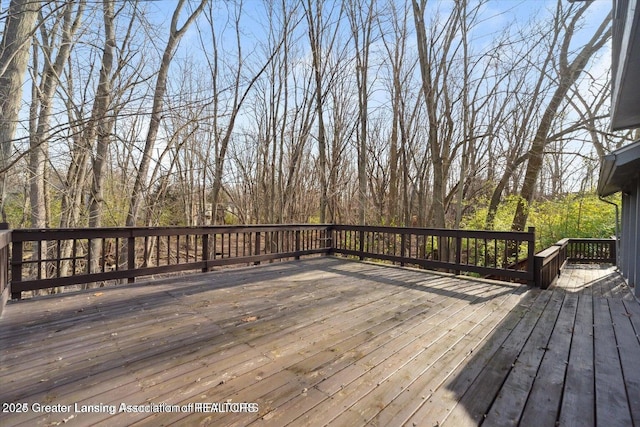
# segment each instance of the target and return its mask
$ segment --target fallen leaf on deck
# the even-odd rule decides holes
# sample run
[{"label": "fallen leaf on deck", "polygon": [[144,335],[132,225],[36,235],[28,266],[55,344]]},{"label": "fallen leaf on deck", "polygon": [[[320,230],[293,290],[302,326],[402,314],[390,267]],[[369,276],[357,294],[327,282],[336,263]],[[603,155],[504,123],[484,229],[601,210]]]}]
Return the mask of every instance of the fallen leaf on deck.
[{"label": "fallen leaf on deck", "polygon": [[242,319],[243,322],[252,322],[257,320],[259,318],[256,316],[249,316]]}]

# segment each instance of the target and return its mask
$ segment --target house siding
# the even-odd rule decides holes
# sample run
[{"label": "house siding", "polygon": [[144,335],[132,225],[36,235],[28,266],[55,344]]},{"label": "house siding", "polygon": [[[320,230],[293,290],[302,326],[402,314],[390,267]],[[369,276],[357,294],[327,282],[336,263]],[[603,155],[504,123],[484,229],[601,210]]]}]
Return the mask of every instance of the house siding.
[{"label": "house siding", "polygon": [[627,281],[629,285],[635,288],[635,295],[640,299],[640,177],[631,190],[622,194],[622,218],[621,253],[619,259],[619,267],[623,276]]}]

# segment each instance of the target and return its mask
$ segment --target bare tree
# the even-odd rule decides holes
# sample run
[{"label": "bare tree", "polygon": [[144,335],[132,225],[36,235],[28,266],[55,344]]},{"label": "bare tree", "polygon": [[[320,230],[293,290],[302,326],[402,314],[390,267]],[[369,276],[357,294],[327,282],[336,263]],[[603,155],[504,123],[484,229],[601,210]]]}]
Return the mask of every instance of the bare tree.
[{"label": "bare tree", "polygon": [[358,120],[359,126],[356,134],[358,150],[358,181],[359,185],[358,200],[358,220],[359,224],[365,224],[366,218],[365,214],[367,205],[367,175],[366,177],[368,124],[370,88],[369,74],[371,46],[375,36],[374,32],[377,13],[376,0],[348,0],[345,5],[351,30],[351,36],[354,44],[355,58],[355,70],[358,92]]},{"label": "bare tree", "polygon": [[[50,27],[46,25],[39,25],[40,35],[38,42],[43,60],[41,71],[38,62],[39,55],[36,51],[33,56],[32,97],[30,109],[30,158],[29,162],[30,182],[31,220],[32,226],[38,228],[45,227],[49,224],[47,200],[47,187],[46,171],[49,160],[48,150],[54,94],[60,83],[60,78],[74,43],[74,37],[80,26],[86,5],[86,1],[80,1],[75,9],[73,4],[66,2],[58,9],[56,4],[50,5],[59,11]],[[34,52],[38,46],[34,43]]]},{"label": "bare tree", "polygon": [[520,199],[517,206],[512,225],[512,230],[523,230],[528,217],[528,207],[533,199],[535,186],[542,164],[544,148],[549,142],[548,136],[551,129],[554,118],[571,87],[579,78],[592,56],[604,46],[611,36],[609,29],[611,20],[611,14],[607,15],[588,42],[583,45],[571,61],[570,57],[571,53],[570,47],[580,19],[591,3],[587,3],[578,6],[574,4],[563,14],[563,7],[564,3],[559,0],[555,17],[554,26],[559,38],[561,30],[564,30],[558,58],[558,65],[556,70],[555,89],[545,109],[528,153],[527,167],[523,183],[520,192]]},{"label": "bare tree", "polygon": [[12,155],[13,145],[17,127],[19,110],[22,100],[22,86],[29,59],[30,42],[34,31],[39,8],[39,2],[32,0],[12,0],[10,3],[0,45],[0,210],[3,222],[7,221],[5,210],[6,192],[6,177]]},{"label": "bare tree", "polygon": [[130,207],[126,222],[127,226],[135,225],[138,217],[147,183],[147,177],[163,111],[164,97],[166,90],[170,65],[179,42],[191,25],[204,9],[209,0],[201,0],[196,8],[189,14],[182,25],[178,25],[186,0],[179,0],[173,13],[170,26],[168,40],[164,50],[156,81],[151,112],[150,122],[141,159],[131,197]]},{"label": "bare tree", "polygon": [[312,57],[312,66],[315,86],[314,94],[317,124],[318,158],[318,166],[321,191],[320,198],[320,210],[319,215],[321,224],[326,222],[326,217],[328,202],[327,155],[327,128],[325,124],[325,104],[326,94],[329,89],[327,85],[327,77],[331,80],[336,68],[329,68],[329,58],[335,51],[343,9],[337,4],[332,4],[325,9],[325,3],[318,0],[303,0],[302,3],[307,23],[307,31]]},{"label": "bare tree", "polygon": [[[450,150],[452,126],[451,98],[447,88],[447,81],[451,65],[449,57],[455,48],[454,43],[460,20],[460,8],[456,5],[450,14],[443,22],[440,28],[432,26],[430,37],[427,37],[426,26],[424,18],[427,0],[412,0],[423,92],[428,121],[428,143],[431,158],[433,178],[432,189],[431,220],[434,227],[445,228],[445,201],[446,181],[451,154]],[[438,127],[442,116],[446,127],[442,133]],[[445,111],[437,108],[441,102]]]}]

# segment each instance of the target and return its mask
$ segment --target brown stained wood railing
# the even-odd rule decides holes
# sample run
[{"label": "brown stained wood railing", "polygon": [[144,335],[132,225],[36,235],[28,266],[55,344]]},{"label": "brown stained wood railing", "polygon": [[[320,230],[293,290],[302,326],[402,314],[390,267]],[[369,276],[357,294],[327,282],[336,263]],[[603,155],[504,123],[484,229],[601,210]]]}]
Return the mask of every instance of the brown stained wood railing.
[{"label": "brown stained wood railing", "polygon": [[[545,288],[555,279],[566,261],[615,262],[615,241],[607,239],[565,239],[536,255],[534,249],[535,236],[533,227],[526,232],[508,232],[344,225],[303,225],[267,225],[188,227],[6,230],[0,232],[0,286],[5,296],[10,288],[12,298],[19,299],[22,292],[63,286],[93,284],[115,280],[135,281],[137,277],[188,271],[210,271],[213,267],[237,264],[258,264],[263,261],[296,258],[317,254],[334,254],[441,270],[524,282]],[[8,268],[9,246],[11,246],[11,283],[8,287]]]},{"label": "brown stained wood railing", "polygon": [[616,239],[610,239],[565,238],[535,255],[534,268],[536,285],[543,289],[547,289],[551,285],[555,279],[561,275],[562,268],[569,262],[590,263],[616,263]]},{"label": "brown stained wood railing", "polygon": [[198,227],[118,228],[81,229],[40,229],[12,230],[11,289],[12,298],[19,299],[22,292],[26,291],[115,280],[126,280],[131,283],[138,277],[185,271],[209,271],[212,267],[239,264],[258,264],[263,261],[287,258],[299,258],[306,255],[330,253],[329,225],[295,225],[218,226]]},{"label": "brown stained wood railing", "polygon": [[473,273],[523,281],[533,285],[534,277],[533,269],[526,267],[533,264],[535,237],[535,231],[532,227],[526,232],[510,232],[413,228],[369,226],[334,225],[332,253],[353,256],[363,259],[371,259],[389,261],[403,265],[415,265],[423,268],[448,270],[456,274],[464,273]]}]

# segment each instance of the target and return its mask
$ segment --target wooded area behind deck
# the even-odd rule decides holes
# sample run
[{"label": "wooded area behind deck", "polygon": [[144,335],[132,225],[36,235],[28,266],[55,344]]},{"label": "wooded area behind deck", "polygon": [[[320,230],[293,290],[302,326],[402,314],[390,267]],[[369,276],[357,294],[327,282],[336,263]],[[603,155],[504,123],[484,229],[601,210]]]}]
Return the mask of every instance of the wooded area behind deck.
[{"label": "wooded area behind deck", "polygon": [[[564,230],[588,227],[604,235],[573,234],[569,237],[610,237],[613,210],[586,208],[593,193],[599,159],[635,136],[630,132],[608,132],[610,5],[606,2],[525,2],[514,8],[510,2],[477,0],[435,1],[355,0],[343,1],[304,0],[235,2],[207,0],[171,2],[119,1],[11,0],[0,5],[0,145],[0,211],[11,228],[68,228],[110,226],[199,226],[215,224],[329,223],[462,228],[481,210],[483,218],[474,228],[525,231],[529,217],[538,200],[578,200],[579,210],[569,213],[569,202],[562,204]],[[502,206],[508,206],[508,221],[499,218]],[[586,212],[606,213],[592,222]]]}]

